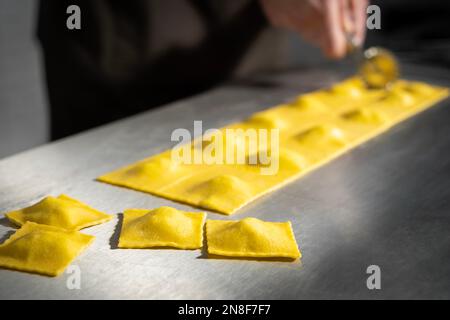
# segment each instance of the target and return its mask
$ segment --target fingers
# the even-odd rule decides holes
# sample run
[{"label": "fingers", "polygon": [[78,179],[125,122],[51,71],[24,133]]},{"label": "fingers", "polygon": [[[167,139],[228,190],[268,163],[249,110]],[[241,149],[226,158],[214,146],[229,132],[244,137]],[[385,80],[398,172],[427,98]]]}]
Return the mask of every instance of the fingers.
[{"label": "fingers", "polygon": [[353,13],[354,21],[354,28],[355,40],[358,45],[362,45],[364,41],[366,32],[366,11],[368,4],[368,0],[351,0],[351,9]]},{"label": "fingers", "polygon": [[366,8],[369,0],[264,0],[260,0],[265,13],[272,25],[294,31],[298,33],[309,42],[320,47],[325,54],[331,58],[342,58],[347,52],[347,32],[354,36],[354,40],[357,45],[362,44],[365,36],[365,28]]},{"label": "fingers", "polygon": [[328,0],[324,0],[324,15],[326,32],[329,37],[326,37],[325,52],[330,58],[341,58],[346,54],[347,48],[347,33],[351,34],[354,38],[355,44],[359,46],[363,44],[365,36],[366,28],[365,24],[366,18],[366,9],[368,4],[368,0]]},{"label": "fingers", "polygon": [[331,58],[341,58],[346,55],[346,50],[347,42],[343,28],[342,21],[343,21],[342,12],[342,6],[341,1],[334,1],[336,0],[328,1],[325,0],[323,3],[324,16],[325,38],[325,43],[322,44],[322,48],[327,56]]},{"label": "fingers", "polygon": [[308,42],[318,47],[322,48],[322,45],[325,41],[324,36],[323,19],[323,15],[320,8],[312,6],[308,6],[304,8],[299,8],[295,7],[296,10],[290,10],[287,15],[289,18],[289,24],[288,22],[289,29],[297,33],[304,39]]},{"label": "fingers", "polygon": [[342,25],[343,31],[352,34],[356,33],[355,26],[353,12],[353,8],[351,2],[351,0],[341,0],[339,1],[340,5],[340,8]]}]

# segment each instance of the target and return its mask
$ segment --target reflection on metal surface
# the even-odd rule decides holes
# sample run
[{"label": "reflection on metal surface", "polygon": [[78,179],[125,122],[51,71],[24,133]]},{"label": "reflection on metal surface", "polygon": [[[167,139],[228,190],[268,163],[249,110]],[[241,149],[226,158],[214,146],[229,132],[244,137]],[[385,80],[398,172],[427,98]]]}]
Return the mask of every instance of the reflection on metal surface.
[{"label": "reflection on metal surface", "polygon": [[[207,259],[202,251],[158,250],[111,250],[117,221],[82,231],[96,236],[96,242],[75,262],[83,272],[81,290],[67,290],[66,277],[52,279],[0,269],[0,298],[117,299],[133,298],[212,299],[345,298],[421,298],[450,299],[450,204],[449,200],[450,181],[450,104],[446,101],[350,152],[324,167],[250,205],[237,218],[255,217],[269,221],[290,221],[303,254],[301,263],[267,262],[217,259]],[[174,128],[187,127],[196,119],[202,119],[210,127],[220,127],[294,96],[302,90],[327,86],[340,79],[346,70],[337,72],[314,70],[269,77],[282,85],[270,87],[230,86],[110,125],[0,161],[0,213],[23,207],[46,195],[67,192],[101,210],[117,213],[129,207],[153,208],[168,204],[184,211],[193,208],[156,197],[95,182],[94,176],[171,147],[170,135]],[[441,70],[404,65],[403,76],[442,85],[450,85],[449,76]],[[366,285],[368,275],[365,271],[369,265],[378,265],[382,271],[382,290],[369,290]],[[4,218],[0,218],[0,238],[14,230]],[[220,214],[208,213],[208,219],[230,219]]]}]

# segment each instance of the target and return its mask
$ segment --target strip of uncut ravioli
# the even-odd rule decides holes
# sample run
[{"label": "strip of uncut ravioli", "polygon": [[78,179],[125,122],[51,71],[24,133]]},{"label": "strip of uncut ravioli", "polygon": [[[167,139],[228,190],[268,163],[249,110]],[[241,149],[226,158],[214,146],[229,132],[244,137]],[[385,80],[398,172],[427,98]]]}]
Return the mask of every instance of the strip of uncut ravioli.
[{"label": "strip of uncut ravioli", "polygon": [[124,211],[124,217],[118,246],[121,248],[141,248],[164,247],[170,247],[182,249],[197,249],[203,246],[203,227],[206,216],[204,213],[187,212],[168,207],[161,207],[153,210],[143,209],[128,209]]},{"label": "strip of uncut ravioli", "polygon": [[112,216],[92,208],[81,202],[66,195],[63,194],[57,197],[48,196],[37,203],[31,206],[15,211],[10,212],[5,214],[8,219],[15,224],[20,226],[29,221],[31,222],[63,228],[67,230],[79,230],[88,227],[106,222],[112,219]]},{"label": "strip of uncut ravioli", "polygon": [[83,234],[76,231],[68,231],[64,229],[50,226],[37,224],[32,222],[27,222],[0,246],[0,267],[51,276],[56,276],[62,273],[69,264],[87,247],[95,240],[93,236]]},{"label": "strip of uncut ravioli", "polygon": [[[389,92],[382,90],[367,90],[359,79],[351,78],[325,90],[321,90],[300,96],[291,103],[275,107],[255,114],[241,123],[233,124],[222,129],[222,133],[227,129],[271,129],[278,128],[280,132],[280,146],[279,169],[275,175],[261,175],[263,165],[203,164],[195,165],[180,164],[172,161],[170,150],[101,176],[98,180],[108,183],[158,195],[169,199],[227,214],[232,214],[245,205],[264,194],[279,188],[337,157],[352,148],[385,131],[399,122],[429,107],[448,96],[448,90],[418,82],[397,81]],[[234,145],[238,148],[242,145],[238,140]]]},{"label": "strip of uncut ravioli", "polygon": [[208,220],[206,223],[207,248],[208,254],[235,257],[266,258],[287,258],[296,259],[301,257],[290,222],[268,222],[253,218],[246,218],[239,221]]}]

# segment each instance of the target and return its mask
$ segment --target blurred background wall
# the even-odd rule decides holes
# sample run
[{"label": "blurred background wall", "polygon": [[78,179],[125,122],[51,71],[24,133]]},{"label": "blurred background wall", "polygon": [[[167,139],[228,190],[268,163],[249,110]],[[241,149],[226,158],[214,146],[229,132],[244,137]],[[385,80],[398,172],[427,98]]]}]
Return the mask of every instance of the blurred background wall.
[{"label": "blurred background wall", "polygon": [[41,65],[40,52],[35,32],[36,9],[39,1],[33,0],[0,0],[0,158],[19,152],[43,143],[47,141],[48,121],[43,70]]}]

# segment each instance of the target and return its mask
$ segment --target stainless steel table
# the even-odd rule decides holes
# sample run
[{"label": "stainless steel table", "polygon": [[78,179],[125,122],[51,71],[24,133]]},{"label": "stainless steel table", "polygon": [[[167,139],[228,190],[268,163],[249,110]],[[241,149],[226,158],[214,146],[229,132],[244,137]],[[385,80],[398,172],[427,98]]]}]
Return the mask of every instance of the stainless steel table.
[{"label": "stainless steel table", "polygon": [[[68,274],[53,278],[0,269],[0,298],[124,299],[135,298],[238,299],[323,298],[450,298],[450,107],[447,99],[439,105],[413,118],[282,189],[260,199],[231,217],[209,212],[208,217],[215,219],[239,219],[250,216],[272,221],[291,220],[303,256],[302,261],[293,263],[208,259],[202,251],[160,250],[121,250],[115,248],[118,235],[117,216],[112,222],[82,230],[97,237],[96,242],[73,263],[81,269],[81,289],[67,289]],[[49,194],[66,193],[106,212],[119,214],[124,208],[134,207],[151,208],[167,204],[182,209],[193,208],[150,195],[93,181],[98,175],[171,147],[170,134],[174,128],[193,128],[193,120],[204,120],[204,127],[220,127],[228,123],[240,120],[254,112],[287,100],[300,92],[325,86],[343,77],[340,70],[290,72],[227,85],[208,93],[62,140],[0,161],[0,213],[28,205]],[[439,70],[411,66],[406,69],[406,76],[449,86],[449,77]],[[381,290],[368,290],[366,269],[370,264],[381,267]],[[2,214],[0,220],[0,236],[2,240],[14,230]]]}]

